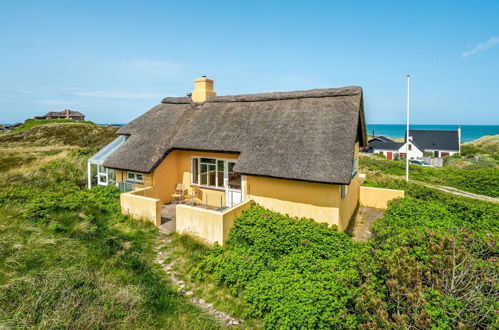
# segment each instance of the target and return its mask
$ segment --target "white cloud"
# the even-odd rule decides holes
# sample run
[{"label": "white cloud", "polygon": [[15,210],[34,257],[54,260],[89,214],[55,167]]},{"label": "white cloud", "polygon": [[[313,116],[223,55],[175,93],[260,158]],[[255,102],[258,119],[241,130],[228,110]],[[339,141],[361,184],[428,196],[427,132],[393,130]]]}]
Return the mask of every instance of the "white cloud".
[{"label": "white cloud", "polygon": [[108,90],[85,90],[70,88],[66,88],[66,90],[73,90],[73,94],[77,96],[85,97],[98,98],[114,98],[137,99],[160,99],[166,96],[162,93],[137,92],[118,91]]},{"label": "white cloud", "polygon": [[488,49],[494,46],[499,43],[499,37],[491,37],[490,39],[477,45],[477,46],[467,51],[465,51],[461,53],[462,57],[468,57],[477,53]]},{"label": "white cloud", "polygon": [[179,63],[169,61],[153,60],[149,60],[141,59],[139,60],[135,60],[128,62],[123,63],[120,65],[121,67],[129,70],[133,70],[150,73],[157,74],[167,74],[178,73],[184,69],[184,65]]}]

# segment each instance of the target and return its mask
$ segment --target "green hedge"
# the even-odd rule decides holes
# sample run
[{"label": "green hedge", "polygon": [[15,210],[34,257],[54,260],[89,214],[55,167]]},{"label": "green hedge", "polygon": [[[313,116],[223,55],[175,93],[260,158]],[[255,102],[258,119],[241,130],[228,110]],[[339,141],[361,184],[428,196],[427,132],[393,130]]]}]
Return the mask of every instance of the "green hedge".
[{"label": "green hedge", "polygon": [[[453,200],[444,194],[431,195],[433,190],[423,187],[414,187],[408,197],[392,203],[382,219],[375,223],[373,230],[375,237],[366,243],[356,243],[344,233],[307,219],[294,219],[254,205],[237,220],[224,247],[215,246],[192,274],[202,281],[204,272],[212,273],[219,283],[227,285],[233,293],[244,298],[248,306],[247,313],[252,316],[262,318],[267,328],[349,328],[362,327],[385,328],[434,327],[449,328],[461,325],[472,327],[493,327],[498,321],[495,309],[499,308],[497,300],[497,248],[494,243],[498,237],[498,205],[483,202],[469,203],[464,199]],[[472,276],[470,281],[460,281],[452,291],[446,285],[454,254],[464,263]],[[464,267],[455,267],[456,273],[462,275]]]}]

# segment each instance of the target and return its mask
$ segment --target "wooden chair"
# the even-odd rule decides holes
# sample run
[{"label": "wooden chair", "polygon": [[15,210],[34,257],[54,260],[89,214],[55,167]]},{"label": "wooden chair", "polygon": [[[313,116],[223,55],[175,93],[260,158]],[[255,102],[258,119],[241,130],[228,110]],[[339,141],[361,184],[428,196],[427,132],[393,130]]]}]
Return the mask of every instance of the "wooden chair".
[{"label": "wooden chair", "polygon": [[202,192],[199,188],[195,187],[193,187],[191,188],[191,192],[187,197],[187,204],[194,206],[196,203],[197,205],[197,199],[201,199],[202,201]]},{"label": "wooden chair", "polygon": [[176,183],[175,193],[171,195],[172,197],[172,204],[178,204],[182,203],[183,200],[185,195],[185,190],[183,184],[179,184],[181,183],[177,184]]}]

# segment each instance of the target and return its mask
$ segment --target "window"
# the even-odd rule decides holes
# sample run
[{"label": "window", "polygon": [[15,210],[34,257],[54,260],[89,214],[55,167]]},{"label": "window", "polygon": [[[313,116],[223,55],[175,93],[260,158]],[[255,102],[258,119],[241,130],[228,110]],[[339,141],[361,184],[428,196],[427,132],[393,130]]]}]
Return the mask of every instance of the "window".
[{"label": "window", "polygon": [[140,183],[144,183],[144,179],[143,174],[135,172],[128,172],[127,177],[127,181],[131,182]]},{"label": "window", "polygon": [[347,185],[341,185],[341,197],[342,199],[346,198],[346,197],[348,194],[349,186]]},{"label": "window", "polygon": [[241,175],[234,172],[233,169],[235,162],[230,162],[225,160],[208,158],[192,158],[191,165],[191,184],[198,184],[202,186],[217,188],[225,188],[227,184],[230,189],[241,189]]},{"label": "window", "polygon": [[218,160],[217,163],[217,187],[224,187],[224,175],[225,161],[221,160]]},{"label": "window", "polygon": [[235,164],[234,162],[230,162],[229,161],[228,166],[229,187],[229,188],[233,189],[237,189],[240,190],[241,188],[241,175],[239,174],[234,172],[233,168]]},{"label": "window", "polygon": [[191,167],[192,183],[197,184],[199,184],[199,159],[197,158],[193,158],[192,161]]},{"label": "window", "polygon": [[357,170],[358,158],[356,157],[354,157],[352,172],[352,178],[357,174]]},{"label": "window", "polygon": [[200,158],[200,171],[201,177],[200,184],[205,186],[209,186],[216,187],[216,161],[215,159],[205,158]]},{"label": "window", "polygon": [[408,150],[411,151],[412,149],[412,145],[410,144],[408,144]]}]

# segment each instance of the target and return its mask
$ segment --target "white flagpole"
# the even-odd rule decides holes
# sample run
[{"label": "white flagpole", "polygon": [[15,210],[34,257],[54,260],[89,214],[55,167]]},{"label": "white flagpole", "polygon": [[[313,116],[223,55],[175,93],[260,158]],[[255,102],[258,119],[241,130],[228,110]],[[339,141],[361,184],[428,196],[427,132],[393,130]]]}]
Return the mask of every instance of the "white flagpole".
[{"label": "white flagpole", "polygon": [[406,182],[410,181],[409,180],[409,155],[408,150],[409,152],[408,144],[409,146],[409,126],[410,98],[410,76],[411,75],[407,74],[407,98],[406,119]]}]

